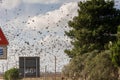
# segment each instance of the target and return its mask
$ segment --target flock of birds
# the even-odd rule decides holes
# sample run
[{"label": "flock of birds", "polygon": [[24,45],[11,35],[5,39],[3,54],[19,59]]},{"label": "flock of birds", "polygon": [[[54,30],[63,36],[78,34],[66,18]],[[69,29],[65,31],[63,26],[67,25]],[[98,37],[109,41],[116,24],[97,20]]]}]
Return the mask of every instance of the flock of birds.
[{"label": "flock of birds", "polygon": [[[47,66],[47,71],[54,71],[54,63],[55,61],[54,56],[58,57],[57,58],[57,71],[61,71],[62,67],[69,62],[69,58],[67,56],[64,52],[65,49],[71,49],[72,45],[70,43],[71,40],[64,34],[64,31],[68,31],[69,29],[69,28],[67,23],[70,19],[71,21],[76,14],[77,16],[75,8],[73,8],[71,7],[75,4],[72,4],[72,6],[68,6],[71,8],[68,10],[68,12],[66,12],[63,6],[66,6],[70,3],[66,3],[60,8],[59,13],[60,14],[54,14],[54,13],[55,7],[53,6],[51,6],[51,10],[53,10],[53,13],[52,13],[49,12],[41,15],[41,12],[45,10],[40,8],[39,11],[35,12],[34,15],[27,15],[23,16],[24,14],[24,10],[20,8],[16,8],[14,12],[12,12],[9,10],[5,9],[1,11],[0,9],[0,20],[3,19],[4,21],[5,22],[1,23],[1,27],[7,38],[9,42],[7,60],[0,60],[0,72],[3,72],[13,67],[19,67],[19,57],[28,56],[39,56],[41,65],[40,67],[42,72],[43,71],[44,71],[45,66]],[[41,19],[42,16],[44,18],[42,19],[46,19],[46,20],[45,24],[39,21],[39,17]],[[58,15],[58,17],[55,16],[55,17],[59,19],[55,20],[54,21],[54,15]],[[34,16],[38,16],[38,20],[35,19]],[[0,0],[0,4],[2,4],[2,0]],[[15,16],[10,16],[11,14]],[[51,17],[51,13],[52,14],[53,17]],[[69,10],[71,9],[71,11],[69,11]],[[22,15],[22,19],[21,17]],[[29,18],[29,22],[28,20]],[[46,16],[43,16],[44,15]]]},{"label": "flock of birds", "polygon": [[[1,60],[0,63],[0,72],[5,72],[3,71],[7,70],[12,67],[19,67],[19,57],[28,56],[38,56],[42,59],[40,61],[41,65],[40,67],[43,72],[46,65],[48,67],[47,71],[54,71],[54,56],[58,57],[57,58],[57,71],[61,71],[61,70],[63,66],[64,65],[69,62],[69,58],[67,56],[64,52],[65,49],[71,49],[72,45],[71,47],[70,41],[71,41],[64,33],[64,31],[69,30],[67,22],[73,18],[74,17],[73,13],[75,13],[76,12],[70,13],[63,13],[65,12],[64,10],[60,10],[60,13],[64,15],[64,17],[60,16],[60,19],[56,22],[52,22],[51,18],[50,17],[49,19],[50,15],[49,13],[44,14],[47,16],[47,21],[45,25],[43,24],[41,27],[41,22],[39,22],[33,18],[32,17],[34,16],[29,15],[26,16],[22,19],[19,17],[23,14],[22,9],[16,9],[17,12],[13,15],[15,15],[14,18],[10,19],[7,18],[5,23],[2,24],[1,27],[7,38],[9,42],[7,60]],[[9,16],[9,12],[6,8],[5,11],[5,12],[7,16]],[[37,14],[41,14],[40,13],[36,13],[38,17],[39,18],[41,18],[42,17]],[[28,21],[26,20],[31,19]],[[42,9],[39,10],[42,11]],[[65,5],[67,5],[66,3]],[[51,8],[53,8],[52,6]],[[37,25],[36,23],[37,21]],[[29,27],[30,25],[31,27]],[[32,26],[31,25],[32,23]]]}]

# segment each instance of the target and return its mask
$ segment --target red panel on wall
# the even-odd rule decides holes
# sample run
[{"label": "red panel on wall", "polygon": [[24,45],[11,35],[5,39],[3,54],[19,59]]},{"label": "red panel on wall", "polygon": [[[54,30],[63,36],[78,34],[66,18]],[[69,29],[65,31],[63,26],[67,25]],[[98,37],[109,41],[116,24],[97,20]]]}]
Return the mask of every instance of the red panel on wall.
[{"label": "red panel on wall", "polygon": [[8,41],[5,36],[1,28],[0,29],[0,45],[8,45],[9,44]]}]

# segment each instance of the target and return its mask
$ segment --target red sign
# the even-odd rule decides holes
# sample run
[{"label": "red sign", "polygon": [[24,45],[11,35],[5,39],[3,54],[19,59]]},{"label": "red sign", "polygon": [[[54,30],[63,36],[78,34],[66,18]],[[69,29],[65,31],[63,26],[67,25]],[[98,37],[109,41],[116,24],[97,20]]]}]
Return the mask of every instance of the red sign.
[{"label": "red sign", "polygon": [[1,28],[0,29],[0,45],[8,45],[9,44],[8,41],[5,36]]}]

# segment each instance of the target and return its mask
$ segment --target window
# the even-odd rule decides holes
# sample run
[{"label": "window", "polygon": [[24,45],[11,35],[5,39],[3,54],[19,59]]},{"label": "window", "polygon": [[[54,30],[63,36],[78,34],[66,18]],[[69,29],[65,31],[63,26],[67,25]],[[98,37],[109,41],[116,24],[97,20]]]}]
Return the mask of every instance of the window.
[{"label": "window", "polygon": [[3,55],[3,47],[0,47],[0,55]]}]

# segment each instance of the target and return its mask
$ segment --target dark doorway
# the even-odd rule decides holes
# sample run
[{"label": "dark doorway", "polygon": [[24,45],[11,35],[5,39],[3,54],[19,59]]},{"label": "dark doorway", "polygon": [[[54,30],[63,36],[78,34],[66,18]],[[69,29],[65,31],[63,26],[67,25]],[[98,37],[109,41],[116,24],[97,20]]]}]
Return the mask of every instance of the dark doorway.
[{"label": "dark doorway", "polygon": [[39,62],[40,58],[38,57],[20,57],[19,60],[19,69],[20,77],[39,77],[40,75],[40,67]]}]

